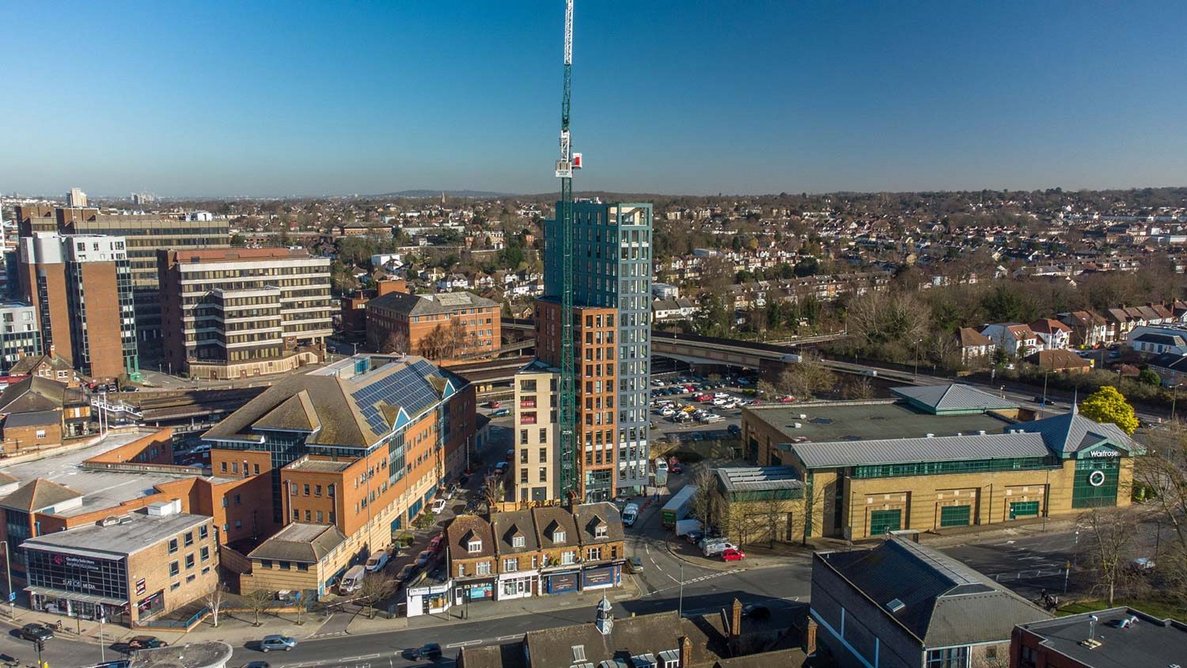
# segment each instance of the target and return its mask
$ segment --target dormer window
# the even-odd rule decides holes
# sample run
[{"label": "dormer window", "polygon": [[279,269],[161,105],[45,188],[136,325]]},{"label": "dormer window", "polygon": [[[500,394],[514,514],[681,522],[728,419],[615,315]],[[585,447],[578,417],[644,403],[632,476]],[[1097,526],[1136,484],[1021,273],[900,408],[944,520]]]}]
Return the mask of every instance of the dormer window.
[{"label": "dormer window", "polygon": [[523,548],[525,545],[525,540],[524,536],[520,535],[512,536],[512,548]]},{"label": "dormer window", "polygon": [[558,529],[553,531],[552,537],[553,543],[564,543],[566,539],[566,535],[564,530]]},{"label": "dormer window", "polygon": [[606,538],[608,535],[608,530],[606,524],[598,524],[595,528],[595,538]]},{"label": "dormer window", "polygon": [[467,547],[469,553],[474,554],[482,552],[482,541],[477,538],[472,538],[468,543]]}]

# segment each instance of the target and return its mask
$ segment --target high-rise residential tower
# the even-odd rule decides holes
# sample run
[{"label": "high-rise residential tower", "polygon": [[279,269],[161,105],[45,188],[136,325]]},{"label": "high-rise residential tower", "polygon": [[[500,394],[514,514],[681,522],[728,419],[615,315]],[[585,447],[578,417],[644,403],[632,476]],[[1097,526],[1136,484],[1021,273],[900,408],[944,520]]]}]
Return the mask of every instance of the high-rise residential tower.
[{"label": "high-rise residential tower", "polygon": [[[649,483],[649,431],[650,317],[652,205],[644,203],[609,203],[581,201],[574,204],[573,252],[574,342],[576,352],[577,438],[580,501],[608,500],[620,491],[636,491]],[[545,295],[537,306],[537,356],[547,364],[560,365],[560,299],[562,284],[562,256],[552,249],[561,248],[561,232],[555,220],[545,223]]]},{"label": "high-rise residential tower", "polygon": [[70,362],[76,369],[95,379],[110,380],[126,375],[133,379],[139,377],[139,368],[131,270],[123,237],[95,235],[61,235],[51,232],[40,232],[20,238],[20,290],[22,298],[35,308],[45,351],[55,353]]}]

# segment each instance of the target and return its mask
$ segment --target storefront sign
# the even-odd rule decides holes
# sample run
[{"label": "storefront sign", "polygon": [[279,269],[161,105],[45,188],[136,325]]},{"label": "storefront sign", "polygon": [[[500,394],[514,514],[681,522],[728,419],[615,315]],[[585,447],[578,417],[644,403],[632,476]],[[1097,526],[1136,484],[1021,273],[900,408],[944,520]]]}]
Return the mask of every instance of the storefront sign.
[{"label": "storefront sign", "polygon": [[72,555],[60,554],[53,554],[52,560],[55,565],[88,570],[100,570],[100,564],[95,560],[88,558]]},{"label": "storefront sign", "polygon": [[546,576],[546,591],[550,594],[556,594],[576,591],[578,587],[578,573],[565,573],[550,575]]},{"label": "storefront sign", "polygon": [[1097,450],[1089,453],[1089,457],[1120,457],[1120,452],[1113,450]]},{"label": "storefront sign", "polygon": [[614,566],[604,567],[583,571],[582,576],[582,588],[601,587],[613,586],[614,582]]}]

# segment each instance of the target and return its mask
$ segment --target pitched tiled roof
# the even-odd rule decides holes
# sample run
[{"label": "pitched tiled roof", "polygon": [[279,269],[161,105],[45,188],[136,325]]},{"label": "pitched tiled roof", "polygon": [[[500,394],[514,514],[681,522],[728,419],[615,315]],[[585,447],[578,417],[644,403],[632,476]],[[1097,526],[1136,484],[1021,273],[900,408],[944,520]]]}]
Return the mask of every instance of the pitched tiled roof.
[{"label": "pitched tiled roof", "polygon": [[1066,325],[1060,321],[1048,318],[1043,318],[1030,323],[1031,330],[1037,333],[1044,333],[1048,334],[1058,332],[1070,333],[1071,329]]},{"label": "pitched tiled roof", "polygon": [[960,346],[964,348],[978,346],[987,346],[993,343],[990,339],[971,327],[960,327],[957,332],[957,338]]},{"label": "pitched tiled roof", "polygon": [[[496,513],[492,514],[492,527],[497,543],[497,550],[500,555],[535,551],[539,549],[538,539],[531,510],[518,510]],[[517,536],[523,537],[523,546],[519,547],[514,546],[513,539]]]},{"label": "pitched tiled roof", "polygon": [[206,432],[205,437],[212,439],[251,438],[255,429],[280,429],[312,432],[306,443],[314,445],[332,445],[367,447],[385,437],[401,419],[412,419],[466,384],[461,378],[418,357],[395,358],[375,355],[368,358],[375,366],[361,373],[349,372],[360,359],[350,358],[313,372],[285,377]]},{"label": "pitched tiled roof", "polygon": [[[446,529],[447,545],[450,552],[450,559],[463,559],[487,557],[495,556],[495,540],[491,525],[486,519],[475,515],[460,515],[455,517]],[[471,537],[477,537],[481,542],[481,550],[476,553],[469,553],[468,548]]]},{"label": "pitched tiled roof", "polygon": [[1039,351],[1027,356],[1025,360],[1043,369],[1056,370],[1083,369],[1092,367],[1092,362],[1077,355],[1072,351],[1064,349],[1054,349]]},{"label": "pitched tiled roof", "polygon": [[[547,506],[532,509],[532,514],[535,524],[537,535],[537,540],[542,548],[546,549],[565,546],[575,546],[579,544],[578,528],[574,516],[563,508],[552,506]],[[554,541],[553,537],[558,530],[564,531],[564,541]]]},{"label": "pitched tiled roof", "polygon": [[317,563],[345,540],[345,536],[335,525],[322,525],[298,523],[291,523],[248,554],[251,559],[266,559],[307,563]]},{"label": "pitched tiled roof", "polygon": [[20,487],[10,494],[0,500],[0,507],[27,512],[32,512],[47,508],[69,500],[78,498],[82,495],[67,487],[46,479],[38,478]]},{"label": "pitched tiled roof", "polygon": [[[575,506],[573,511],[579,532],[581,545],[602,542],[620,541],[624,539],[623,526],[618,508],[612,504],[607,502],[582,504]],[[596,526],[600,523],[607,527],[607,535],[603,538],[597,538],[596,533]]]},{"label": "pitched tiled roof", "polygon": [[[885,615],[897,621],[926,647],[959,646],[998,641],[1009,641],[1014,625],[1049,618],[1049,614],[991,579],[946,555],[900,537],[893,537],[871,550],[818,553],[814,567],[830,568],[872,602]],[[896,609],[892,611],[887,605],[893,602]]]},{"label": "pitched tiled roof", "polygon": [[21,359],[9,370],[9,374],[14,375],[27,375],[32,373],[41,366],[45,365],[54,370],[72,371],[71,364],[59,356],[44,354],[40,355],[27,356]]},{"label": "pitched tiled roof", "polygon": [[10,386],[0,393],[0,413],[13,413],[47,411],[61,409],[65,400],[67,384],[38,376],[29,376]]}]

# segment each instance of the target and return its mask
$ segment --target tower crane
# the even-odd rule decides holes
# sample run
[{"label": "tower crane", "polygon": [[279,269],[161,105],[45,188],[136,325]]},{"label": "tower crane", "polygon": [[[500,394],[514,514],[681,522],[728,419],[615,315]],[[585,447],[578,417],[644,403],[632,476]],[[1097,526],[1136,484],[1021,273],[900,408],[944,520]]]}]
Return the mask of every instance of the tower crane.
[{"label": "tower crane", "polygon": [[559,497],[569,503],[579,494],[578,469],[578,455],[576,439],[576,416],[575,357],[573,323],[574,296],[573,291],[573,246],[574,202],[572,190],[573,171],[580,168],[580,154],[572,154],[570,133],[570,110],[574,0],[566,0],[565,11],[563,65],[563,90],[560,141],[560,157],[556,163],[555,175],[561,179],[561,192],[557,207],[556,218],[561,232],[563,251],[562,267],[561,324],[561,373],[559,391]]}]

